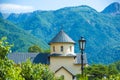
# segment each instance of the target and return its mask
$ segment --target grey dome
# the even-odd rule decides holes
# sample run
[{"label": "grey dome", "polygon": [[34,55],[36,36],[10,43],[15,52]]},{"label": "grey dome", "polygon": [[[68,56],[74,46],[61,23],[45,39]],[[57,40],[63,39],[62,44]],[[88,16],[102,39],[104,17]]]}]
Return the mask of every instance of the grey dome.
[{"label": "grey dome", "polygon": [[49,44],[54,43],[75,43],[62,29],[49,43]]}]

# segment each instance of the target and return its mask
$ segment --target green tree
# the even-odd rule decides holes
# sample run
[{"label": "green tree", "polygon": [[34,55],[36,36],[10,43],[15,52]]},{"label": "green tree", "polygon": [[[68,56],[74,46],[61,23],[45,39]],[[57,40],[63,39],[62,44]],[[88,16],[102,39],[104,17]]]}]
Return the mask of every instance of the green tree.
[{"label": "green tree", "polygon": [[32,45],[34,46],[30,46],[28,49],[28,52],[37,53],[42,52],[42,50],[39,46],[35,45]]},{"label": "green tree", "polygon": [[85,75],[79,74],[76,75],[76,80],[88,80],[88,76],[87,76],[84,74]]},{"label": "green tree", "polygon": [[21,64],[22,71],[21,74],[25,79],[26,80],[54,80],[55,79],[54,75],[50,70],[47,65],[39,64],[34,64],[30,62],[32,61],[28,60],[27,61]]},{"label": "green tree", "polygon": [[8,39],[6,37],[2,37],[0,40],[0,80],[24,80],[24,78],[22,78],[21,74],[20,76],[21,70],[22,69],[18,66],[14,66],[17,65],[12,61],[6,58],[6,56],[10,51],[12,45],[9,45],[9,43],[5,41]]},{"label": "green tree", "polygon": [[118,71],[115,64],[110,64],[108,67],[108,75],[114,75],[118,74]]},{"label": "green tree", "polygon": [[21,69],[18,65],[17,67],[16,64],[11,60],[5,59],[0,59],[0,80],[26,80],[20,75],[21,71]]},{"label": "green tree", "polygon": [[9,53],[12,46],[13,45],[10,45],[7,41],[6,43],[7,37],[2,37],[0,40],[0,59],[5,59],[5,56]]},{"label": "green tree", "polygon": [[110,75],[108,80],[120,80],[120,73],[116,75]]},{"label": "green tree", "polygon": [[115,64],[116,67],[119,72],[120,72],[120,61],[118,61],[112,64]]},{"label": "green tree", "polygon": [[[112,79],[119,80],[120,78],[119,76],[120,74],[117,69],[117,66],[113,63],[114,64],[106,65],[108,66],[100,64],[96,64],[89,66],[84,69],[84,71],[89,78],[89,80],[114,80]],[[107,77],[106,78],[106,79],[103,78]]]},{"label": "green tree", "polygon": [[48,50],[44,50],[44,53],[50,53],[50,49],[46,49]]},{"label": "green tree", "polygon": [[85,71],[88,76],[89,74],[89,79],[92,80],[100,80],[105,76],[107,76],[108,72],[108,67],[104,65],[99,64],[96,64],[86,67],[84,73]]}]

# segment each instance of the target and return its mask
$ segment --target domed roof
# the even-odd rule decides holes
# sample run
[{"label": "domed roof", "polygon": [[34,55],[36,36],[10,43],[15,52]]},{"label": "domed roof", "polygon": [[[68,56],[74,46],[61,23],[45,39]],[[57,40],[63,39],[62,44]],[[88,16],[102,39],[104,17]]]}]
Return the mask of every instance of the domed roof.
[{"label": "domed roof", "polygon": [[54,43],[75,43],[62,29],[49,43],[49,44]]}]

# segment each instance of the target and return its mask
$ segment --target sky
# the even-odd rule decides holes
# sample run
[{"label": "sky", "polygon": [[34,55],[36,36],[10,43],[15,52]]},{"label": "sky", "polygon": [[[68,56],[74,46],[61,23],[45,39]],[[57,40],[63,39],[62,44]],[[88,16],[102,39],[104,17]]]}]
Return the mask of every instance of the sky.
[{"label": "sky", "polygon": [[120,0],[0,0],[0,12],[9,13],[20,13],[29,12],[37,10],[56,10],[61,8],[68,7],[76,6],[85,5],[89,6],[93,8],[99,12],[103,10],[105,7],[114,2],[119,2],[120,4]]}]

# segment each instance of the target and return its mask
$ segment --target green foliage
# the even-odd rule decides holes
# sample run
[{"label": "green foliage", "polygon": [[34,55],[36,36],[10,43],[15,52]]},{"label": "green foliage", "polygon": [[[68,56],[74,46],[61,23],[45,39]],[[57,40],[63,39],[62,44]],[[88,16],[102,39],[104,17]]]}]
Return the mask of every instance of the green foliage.
[{"label": "green foliage", "polygon": [[50,49],[46,49],[48,50],[44,50],[44,53],[50,53]]},{"label": "green foliage", "polygon": [[[85,66],[84,72],[88,77],[89,80],[102,80],[100,79],[104,80],[110,80],[114,79],[118,80],[120,79],[116,79],[116,77],[119,78],[118,75],[120,74],[117,69],[117,65],[116,67],[115,63],[109,65],[108,66],[100,64],[96,64],[86,67]],[[106,76],[106,79],[105,78]]]},{"label": "green foliage", "polygon": [[32,45],[34,46],[30,46],[28,49],[28,52],[37,53],[44,51],[38,46],[36,45]]},{"label": "green foliage", "polygon": [[6,59],[0,59],[0,80],[24,80],[24,78],[20,75],[21,71],[21,68],[18,66],[14,66],[16,65],[13,61]]},{"label": "green foliage", "polygon": [[87,74],[90,74],[88,75],[95,77],[93,78],[97,78],[101,79],[106,75],[108,74],[108,67],[104,65],[100,65],[102,64],[98,65],[92,65],[88,67],[86,67],[86,70],[85,70]]},{"label": "green foliage", "polygon": [[76,76],[76,80],[88,80],[88,75],[87,77],[84,73],[84,75],[78,74]]},{"label": "green foliage", "polygon": [[108,72],[109,70],[108,75],[114,75],[118,74],[118,71],[115,64],[110,64],[108,67]]},{"label": "green foliage", "polygon": [[21,72],[21,68],[17,66],[15,66],[16,64],[12,61],[7,59],[7,57],[6,57],[8,53],[9,53],[12,46],[11,44],[10,46],[8,42],[6,42],[7,37],[6,39],[6,37],[2,37],[0,41],[0,80],[23,80],[25,79],[21,77],[23,76],[20,75]]},{"label": "green foliage", "polygon": [[31,60],[27,60],[27,61],[21,64],[22,71],[21,74],[25,79],[26,80],[54,80],[55,78],[54,79],[54,74],[50,71],[47,65],[37,64],[33,64],[29,61]]},{"label": "green foliage", "polygon": [[0,40],[0,59],[4,59],[7,54],[9,53],[12,46],[13,45],[10,45],[7,41],[6,43],[7,37],[2,37]]},{"label": "green foliage", "polygon": [[116,68],[119,72],[120,74],[120,61],[116,61],[118,62],[113,63],[116,67]]},{"label": "green foliage", "polygon": [[57,80],[64,80],[64,75],[62,75],[58,78],[55,79]]},{"label": "green foliage", "polygon": [[28,49],[28,52],[33,53],[50,53],[50,49],[47,49],[45,50],[40,47],[36,45],[32,45],[34,46],[30,46]]},{"label": "green foliage", "polygon": [[55,79],[54,75],[50,70],[47,65],[38,64],[34,64],[29,61],[31,60],[27,60],[27,61],[23,63],[18,65],[13,62],[13,61],[6,59],[0,59],[0,80],[58,80],[56,79]]},{"label": "green foliage", "polygon": [[120,73],[116,75],[110,75],[108,80],[120,80]]}]

